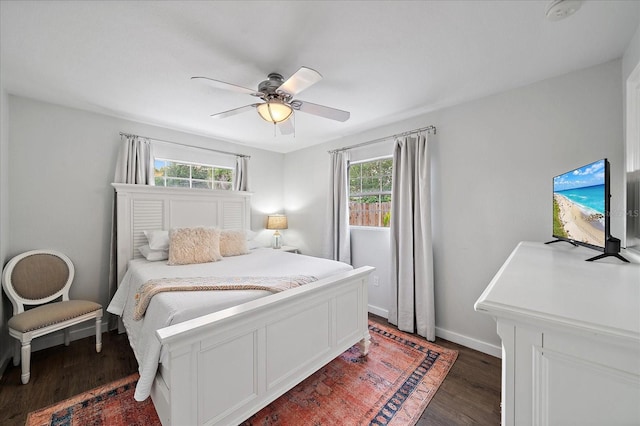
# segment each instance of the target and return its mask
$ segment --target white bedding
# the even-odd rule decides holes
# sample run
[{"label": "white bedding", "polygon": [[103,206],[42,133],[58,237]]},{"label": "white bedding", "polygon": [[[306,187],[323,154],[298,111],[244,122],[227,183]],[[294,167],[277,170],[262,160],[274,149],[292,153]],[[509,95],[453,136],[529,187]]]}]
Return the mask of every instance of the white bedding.
[{"label": "white bedding", "polygon": [[267,291],[250,290],[246,291],[227,290],[223,291],[207,291],[174,292],[158,294],[151,300],[144,318],[140,321],[133,320],[134,296],[139,287],[147,281],[154,278],[168,278],[214,276],[226,277],[249,276],[267,276],[310,275],[320,279],[353,269],[349,264],[265,248],[252,250],[249,254],[225,258],[218,262],[190,265],[170,266],[163,262],[150,262],[144,259],[136,259],[129,262],[129,267],[112,300],[107,309],[108,312],[121,316],[138,363],[140,376],[134,396],[140,402],[148,397],[161,357],[161,345],[155,334],[158,329],[272,294]]}]

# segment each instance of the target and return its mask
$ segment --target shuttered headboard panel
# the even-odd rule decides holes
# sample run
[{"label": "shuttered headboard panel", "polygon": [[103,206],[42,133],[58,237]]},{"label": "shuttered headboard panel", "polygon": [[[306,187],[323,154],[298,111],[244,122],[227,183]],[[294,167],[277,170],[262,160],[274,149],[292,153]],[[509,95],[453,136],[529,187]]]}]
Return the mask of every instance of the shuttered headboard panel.
[{"label": "shuttered headboard panel", "polygon": [[198,189],[175,188],[113,183],[116,193],[117,242],[118,283],[122,280],[129,260],[140,257],[138,248],[147,243],[143,231],[148,230],[167,230],[178,227],[201,226],[214,226],[224,229],[250,229],[251,192]]}]

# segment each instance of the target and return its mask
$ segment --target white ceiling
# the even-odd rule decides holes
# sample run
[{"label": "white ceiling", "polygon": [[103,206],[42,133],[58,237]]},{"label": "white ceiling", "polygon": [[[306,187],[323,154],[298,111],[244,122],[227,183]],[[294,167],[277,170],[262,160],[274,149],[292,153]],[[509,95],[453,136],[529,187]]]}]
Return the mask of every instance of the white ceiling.
[{"label": "white ceiling", "polygon": [[[6,92],[284,153],[356,133],[433,110],[622,57],[640,19],[640,1],[587,1],[573,17],[552,23],[544,18],[547,1],[513,1],[317,1],[313,2],[111,1],[0,1],[0,79]],[[296,136],[274,136],[273,128],[253,111],[221,120],[211,119],[209,115],[255,102],[252,96],[208,88],[189,77],[206,76],[254,89],[271,72],[279,72],[286,78],[303,65],[318,70],[325,78],[296,98],[350,111],[352,116],[345,124],[302,113],[295,114]]]}]

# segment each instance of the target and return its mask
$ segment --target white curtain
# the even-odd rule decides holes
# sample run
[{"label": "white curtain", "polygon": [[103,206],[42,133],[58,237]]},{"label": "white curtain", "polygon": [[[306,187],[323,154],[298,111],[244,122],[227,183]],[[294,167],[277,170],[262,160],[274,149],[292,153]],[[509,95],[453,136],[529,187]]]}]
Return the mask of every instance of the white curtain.
[{"label": "white curtain", "polygon": [[349,151],[331,152],[330,181],[327,208],[327,234],[325,240],[325,257],[350,264],[351,260],[350,233],[349,228],[349,207],[348,203],[349,187],[348,178],[349,156]]},{"label": "white curtain", "polygon": [[248,167],[249,157],[241,156],[237,156],[236,159],[235,175],[234,180],[233,189],[237,191],[248,191]]},{"label": "white curtain", "polygon": [[[121,145],[115,170],[114,183],[126,183],[133,184],[154,185],[154,174],[152,146],[149,140],[132,135],[121,135]],[[109,294],[110,298],[114,295],[117,288],[117,270],[118,270],[116,249],[117,243],[116,198],[114,193],[112,216],[111,242],[110,259],[109,282]],[[112,329],[115,325],[115,318],[111,318],[109,325]]]},{"label": "white curtain", "polygon": [[121,135],[122,142],[117,161],[114,180],[115,183],[126,183],[133,184],[154,185],[154,175],[152,147],[149,140],[132,135]]},{"label": "white curtain", "polygon": [[398,139],[395,144],[393,160],[393,178],[390,234],[391,241],[392,278],[391,282],[392,292],[391,306],[389,312],[389,321],[401,330],[419,334],[431,341],[435,341],[435,318],[433,264],[431,223],[430,156],[426,135],[418,135]]}]

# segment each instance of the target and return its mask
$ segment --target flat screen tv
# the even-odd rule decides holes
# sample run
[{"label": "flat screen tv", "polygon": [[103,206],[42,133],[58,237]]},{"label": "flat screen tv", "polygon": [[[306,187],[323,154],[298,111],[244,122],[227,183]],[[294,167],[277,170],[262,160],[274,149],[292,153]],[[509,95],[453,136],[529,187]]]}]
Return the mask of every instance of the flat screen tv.
[{"label": "flat screen tv", "polygon": [[566,241],[576,245],[582,245],[606,253],[587,260],[594,260],[608,256],[615,256],[625,261],[618,253],[620,249],[620,241],[610,235],[610,166],[608,160],[605,158],[566,172],[553,178],[553,237],[558,239],[554,241]]}]

